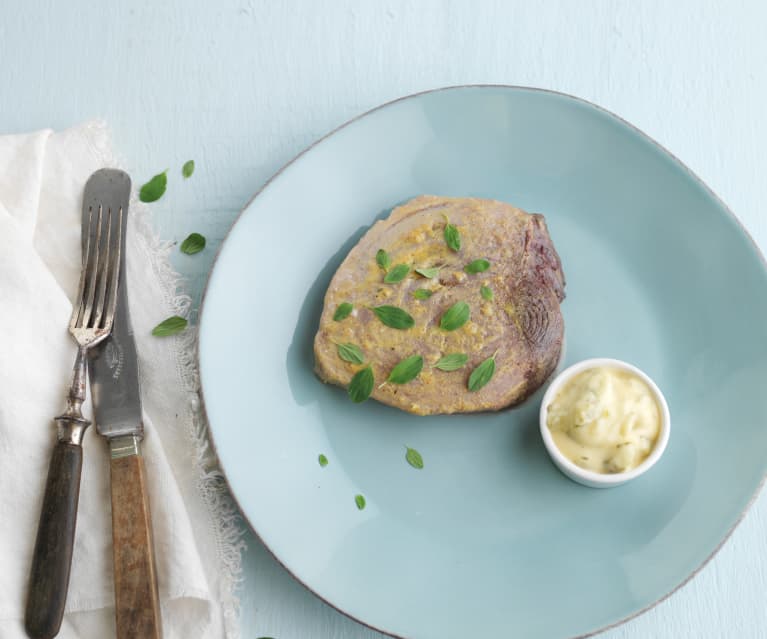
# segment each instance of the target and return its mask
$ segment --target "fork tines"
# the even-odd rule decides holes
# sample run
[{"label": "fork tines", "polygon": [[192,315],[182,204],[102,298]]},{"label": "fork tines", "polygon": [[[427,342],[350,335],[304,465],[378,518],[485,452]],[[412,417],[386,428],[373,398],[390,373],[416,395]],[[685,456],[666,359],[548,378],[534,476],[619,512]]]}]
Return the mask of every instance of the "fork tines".
[{"label": "fork tines", "polygon": [[81,329],[89,329],[97,333],[108,333],[111,329],[116,306],[121,253],[121,244],[123,207],[106,207],[99,205],[89,207],[87,239],[83,248],[82,269],[77,296],[70,323],[70,331]]}]

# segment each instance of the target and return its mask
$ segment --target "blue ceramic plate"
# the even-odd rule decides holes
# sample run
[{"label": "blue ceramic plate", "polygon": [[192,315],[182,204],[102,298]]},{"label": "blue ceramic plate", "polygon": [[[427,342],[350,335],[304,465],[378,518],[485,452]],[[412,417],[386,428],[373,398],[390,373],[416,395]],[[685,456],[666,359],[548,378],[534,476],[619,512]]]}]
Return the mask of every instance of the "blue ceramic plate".
[{"label": "blue ceramic plate", "polygon": [[[339,610],[386,633],[414,639],[456,639],[506,636],[553,639],[580,636],[619,622],[656,603],[693,575],[727,537],[759,487],[767,466],[767,275],[760,253],[723,203],[678,161],[635,128],[604,110],[572,97],[534,89],[478,86],[446,89],[412,96],[372,111],[334,132],[286,166],[249,204],[229,234],[210,277],[200,325],[200,362],[205,403],[220,461],[244,514],[265,544],[298,580]],[[343,390],[320,383],[313,373],[312,343],[326,286],[343,257],[374,220],[398,203],[421,193],[496,198],[545,215],[567,276],[567,364],[587,357],[613,357],[636,364],[656,380],[669,400],[674,430],[667,452],[652,472],[627,485],[609,490],[586,489],[563,477],[549,461],[537,429],[539,395],[520,409],[495,414],[421,418],[376,403],[352,404]],[[405,462],[405,445],[422,452],[426,468],[416,471]],[[368,506],[361,511],[354,505],[356,494],[364,494]],[[324,469],[316,461],[321,452],[330,460]]]}]

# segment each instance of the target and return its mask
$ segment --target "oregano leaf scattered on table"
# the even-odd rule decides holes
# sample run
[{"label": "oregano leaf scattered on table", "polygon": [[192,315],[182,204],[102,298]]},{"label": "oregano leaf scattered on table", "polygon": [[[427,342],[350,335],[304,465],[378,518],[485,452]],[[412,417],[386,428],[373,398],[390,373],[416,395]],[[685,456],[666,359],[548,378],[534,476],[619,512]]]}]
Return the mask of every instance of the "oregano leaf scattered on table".
[{"label": "oregano leaf scattered on table", "polygon": [[167,170],[154,176],[145,184],[141,188],[139,194],[139,199],[143,202],[149,203],[159,200],[165,192],[167,187]]},{"label": "oregano leaf scattered on table", "polygon": [[161,337],[174,335],[182,331],[187,327],[188,323],[186,319],[179,316],[172,316],[159,323],[152,331],[152,335]]},{"label": "oregano leaf scattered on table", "polygon": [[185,162],[182,168],[182,174],[185,179],[190,177],[194,172],[195,168],[195,164],[194,160],[189,160]]},{"label": "oregano leaf scattered on table", "polygon": [[413,467],[417,469],[424,469],[424,463],[421,454],[416,450],[407,446],[406,461]]},{"label": "oregano leaf scattered on table", "polygon": [[190,255],[192,255],[202,251],[206,245],[206,238],[202,235],[198,233],[191,233],[182,243],[180,247],[181,252]]}]

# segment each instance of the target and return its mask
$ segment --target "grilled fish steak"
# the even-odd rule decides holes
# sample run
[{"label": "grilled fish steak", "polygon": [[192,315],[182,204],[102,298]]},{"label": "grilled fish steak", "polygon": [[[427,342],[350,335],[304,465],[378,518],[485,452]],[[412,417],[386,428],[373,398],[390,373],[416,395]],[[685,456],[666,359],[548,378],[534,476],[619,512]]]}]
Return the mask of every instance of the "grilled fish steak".
[{"label": "grilled fish steak", "polygon": [[[528,213],[503,202],[485,199],[426,196],[420,196],[393,210],[388,218],[375,223],[348,254],[330,281],[314,345],[316,374],[324,381],[347,388],[355,372],[370,364],[376,379],[371,398],[418,415],[495,411],[518,404],[538,389],[556,368],[563,342],[564,326],[559,304],[564,300],[565,277],[542,215]],[[411,355],[423,356],[423,371],[406,384],[384,383],[396,364]],[[414,320],[414,326],[403,330],[386,326],[371,309],[386,304],[405,310]],[[449,308],[461,300],[470,306],[471,319],[455,331],[440,328],[440,319]],[[477,365],[495,355],[495,373],[486,385],[473,393],[468,388],[469,376]],[[389,255],[389,272],[402,263],[411,268],[402,281],[384,283],[385,271],[375,258],[381,248]],[[469,357],[465,367],[445,372],[433,366],[443,355],[463,352]],[[338,355],[338,343],[358,345],[364,357],[364,365],[347,362]],[[450,248],[444,238],[447,221],[458,229],[462,243],[458,252]],[[467,272],[464,267],[476,260],[487,260],[491,265],[483,272]],[[333,319],[339,306],[350,302],[354,309],[342,320]],[[423,277],[414,270],[440,267],[434,278]],[[417,289],[428,289],[432,296],[421,300],[414,294]]]}]

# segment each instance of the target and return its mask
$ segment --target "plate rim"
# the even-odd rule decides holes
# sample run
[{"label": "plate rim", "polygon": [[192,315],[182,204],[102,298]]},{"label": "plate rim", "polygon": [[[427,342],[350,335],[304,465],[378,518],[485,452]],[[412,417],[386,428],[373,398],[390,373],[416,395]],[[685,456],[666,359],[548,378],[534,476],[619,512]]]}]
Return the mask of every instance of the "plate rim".
[{"label": "plate rim", "polygon": [[[199,379],[200,410],[205,423],[207,436],[217,463],[236,507],[251,531],[277,563],[297,582],[318,599],[347,618],[363,626],[394,639],[412,639],[380,628],[344,610],[324,597],[293,573],[263,539],[246,514],[229,480],[219,455],[205,401],[199,341],[205,313],[205,305],[212,277],[225,244],[245,213],[268,186],[288,168],[319,144],[347,127],[371,114],[407,100],[430,94],[471,89],[484,89],[534,92],[567,99],[596,110],[623,125],[651,144],[672,160],[719,205],[736,224],[755,250],[763,269],[767,274],[767,259],[751,234],[738,217],[707,183],[673,153],[647,133],[614,112],[590,100],[562,91],[534,86],[488,83],[449,85],[415,92],[385,102],[367,110],[343,122],[308,145],[271,175],[242,207],[222,239],[209,269],[199,307],[195,355]],[[696,577],[718,553],[740,524],[759,496],[767,481],[766,470],[755,490],[736,520],[711,552],[695,569],[673,588],[646,606],[616,621],[579,635],[574,635],[568,639],[586,639],[622,625],[644,614],[669,598]]]}]

